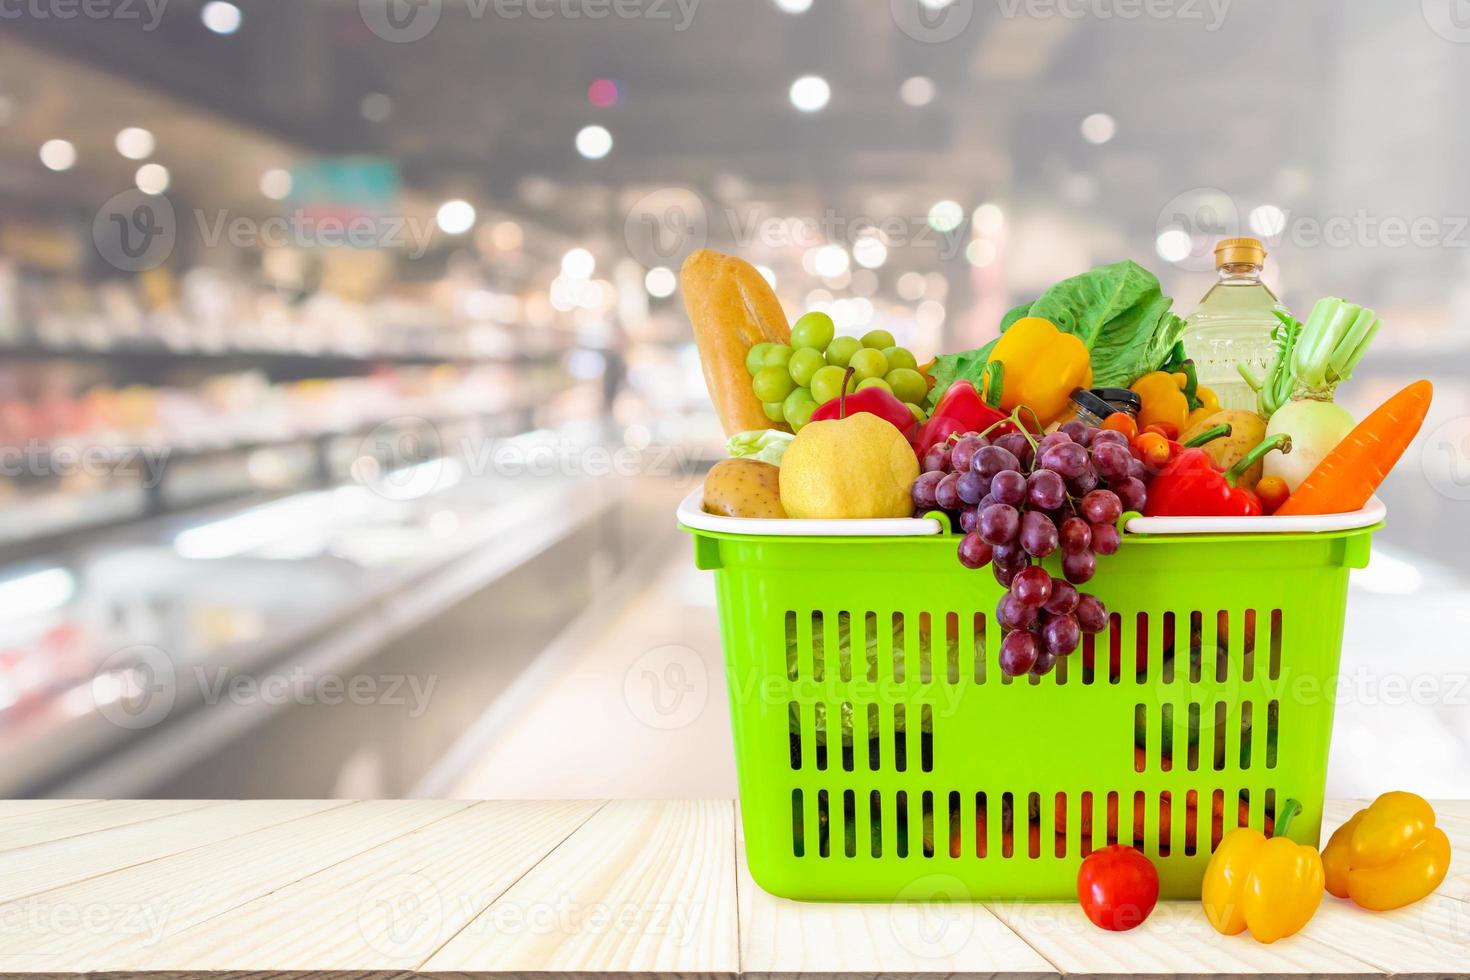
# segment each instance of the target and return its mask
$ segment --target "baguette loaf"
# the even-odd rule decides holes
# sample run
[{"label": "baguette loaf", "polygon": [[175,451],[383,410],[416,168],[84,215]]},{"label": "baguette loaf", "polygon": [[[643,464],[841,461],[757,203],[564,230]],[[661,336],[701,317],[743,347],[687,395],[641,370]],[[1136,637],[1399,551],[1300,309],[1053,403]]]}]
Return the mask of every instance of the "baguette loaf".
[{"label": "baguette loaf", "polygon": [[762,342],[789,344],[791,330],[778,298],[756,268],[744,260],[702,248],[689,256],[681,269],[681,290],[693,329],[709,394],[727,436],[750,430],[774,428],[790,431],[786,425],[770,420],[753,392],[745,363],[750,347]]}]

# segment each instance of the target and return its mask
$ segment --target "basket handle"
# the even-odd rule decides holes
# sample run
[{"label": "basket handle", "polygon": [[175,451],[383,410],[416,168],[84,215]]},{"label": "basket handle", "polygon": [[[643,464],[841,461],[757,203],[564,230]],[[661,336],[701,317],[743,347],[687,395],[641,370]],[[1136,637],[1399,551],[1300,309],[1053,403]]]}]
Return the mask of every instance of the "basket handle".
[{"label": "basket handle", "polygon": [[696,532],[694,536],[695,564],[697,569],[709,571],[722,569],[723,565],[720,554],[719,541],[715,538]]}]

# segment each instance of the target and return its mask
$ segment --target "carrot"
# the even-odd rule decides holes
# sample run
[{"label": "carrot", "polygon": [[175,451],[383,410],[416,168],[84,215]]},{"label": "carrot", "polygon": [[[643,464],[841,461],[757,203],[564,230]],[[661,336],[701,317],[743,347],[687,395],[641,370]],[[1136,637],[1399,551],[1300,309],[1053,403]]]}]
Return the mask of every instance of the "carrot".
[{"label": "carrot", "polygon": [[1351,512],[1362,508],[1381,484],[1419,430],[1427,414],[1433,390],[1429,380],[1419,380],[1391,397],[1353,429],[1313,470],[1277,511],[1277,515],[1309,515]]}]

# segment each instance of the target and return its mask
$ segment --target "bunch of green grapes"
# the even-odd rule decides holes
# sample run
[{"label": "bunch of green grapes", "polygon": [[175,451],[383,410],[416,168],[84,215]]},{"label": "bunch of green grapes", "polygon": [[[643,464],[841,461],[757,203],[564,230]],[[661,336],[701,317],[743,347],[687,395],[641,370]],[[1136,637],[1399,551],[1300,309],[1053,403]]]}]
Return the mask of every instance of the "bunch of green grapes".
[{"label": "bunch of green grapes", "polygon": [[898,346],[891,332],[875,329],[858,338],[835,335],[835,324],[828,314],[813,311],[801,317],[792,328],[791,345],[764,342],[752,346],[745,361],[756,397],[762,401],[766,415],[774,422],[785,422],[796,432],[806,425],[817,407],[839,396],[847,368],[854,369],[848,392],[870,387],[882,387],[904,402],[919,422],[926,418],[921,405],[928,395],[928,383],[911,351]]}]

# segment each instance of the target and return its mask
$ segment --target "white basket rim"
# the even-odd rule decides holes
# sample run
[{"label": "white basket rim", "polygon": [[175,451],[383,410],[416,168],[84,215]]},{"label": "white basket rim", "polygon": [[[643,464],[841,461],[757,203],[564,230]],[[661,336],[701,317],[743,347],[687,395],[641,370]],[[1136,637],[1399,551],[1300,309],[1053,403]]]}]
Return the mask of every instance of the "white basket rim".
[{"label": "white basket rim", "polygon": [[[939,521],[927,518],[831,520],[734,518],[708,514],[702,508],[704,488],[702,482],[680,502],[676,514],[679,525],[695,530],[736,535],[822,537],[854,536],[867,537],[915,537],[940,535],[944,529]],[[1274,517],[1134,517],[1124,526],[1128,533],[1153,535],[1333,532],[1366,528],[1382,522],[1388,513],[1382,501],[1375,495],[1365,507],[1357,511],[1335,514]]]}]

